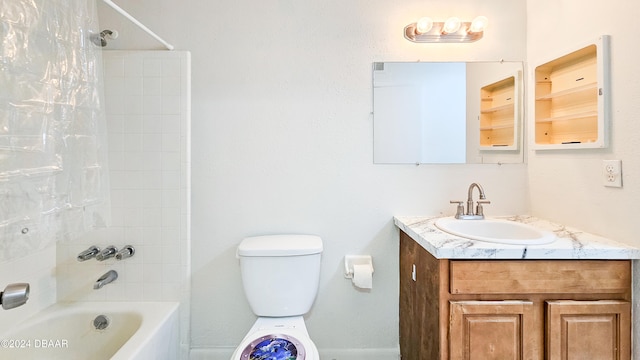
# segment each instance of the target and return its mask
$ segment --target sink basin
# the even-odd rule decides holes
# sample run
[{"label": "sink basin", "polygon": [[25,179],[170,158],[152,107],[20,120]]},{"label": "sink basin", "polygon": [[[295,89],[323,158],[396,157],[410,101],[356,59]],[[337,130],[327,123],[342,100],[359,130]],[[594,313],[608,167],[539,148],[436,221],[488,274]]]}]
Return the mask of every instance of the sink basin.
[{"label": "sink basin", "polygon": [[556,240],[556,236],[551,232],[542,230],[526,224],[512,221],[496,219],[470,220],[460,220],[453,217],[447,217],[436,220],[435,226],[441,230],[450,234],[470,239],[488,242],[517,245],[534,245],[547,244]]}]

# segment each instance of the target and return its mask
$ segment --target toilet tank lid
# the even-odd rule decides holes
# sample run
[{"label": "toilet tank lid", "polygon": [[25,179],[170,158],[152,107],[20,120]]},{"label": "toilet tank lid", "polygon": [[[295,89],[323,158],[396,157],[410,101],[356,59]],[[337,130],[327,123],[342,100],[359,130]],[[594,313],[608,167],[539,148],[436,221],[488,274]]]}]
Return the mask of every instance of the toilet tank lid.
[{"label": "toilet tank lid", "polygon": [[244,238],[238,247],[237,252],[238,256],[254,257],[261,256],[285,256],[308,255],[320,253],[324,250],[321,237],[313,235],[287,234],[285,235],[270,235],[250,237]]}]

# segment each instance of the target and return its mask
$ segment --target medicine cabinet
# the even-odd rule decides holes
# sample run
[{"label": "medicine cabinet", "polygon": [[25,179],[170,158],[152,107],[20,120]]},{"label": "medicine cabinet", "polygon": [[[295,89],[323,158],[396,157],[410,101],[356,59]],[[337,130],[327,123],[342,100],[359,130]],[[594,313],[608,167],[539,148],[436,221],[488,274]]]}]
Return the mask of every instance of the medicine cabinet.
[{"label": "medicine cabinet", "polygon": [[607,146],[609,115],[609,36],[605,35],[581,47],[576,50],[535,67],[535,113],[534,150],[552,149],[602,148]]}]

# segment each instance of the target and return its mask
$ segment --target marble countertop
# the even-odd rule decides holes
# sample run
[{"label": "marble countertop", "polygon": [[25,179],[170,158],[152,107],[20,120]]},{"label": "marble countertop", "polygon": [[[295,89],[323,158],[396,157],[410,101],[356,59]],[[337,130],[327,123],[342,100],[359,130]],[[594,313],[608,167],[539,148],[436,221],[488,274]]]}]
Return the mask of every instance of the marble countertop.
[{"label": "marble countertop", "polygon": [[570,259],[640,259],[640,248],[638,248],[575,229],[534,217],[521,216],[505,216],[496,218],[520,222],[555,233],[558,239],[552,243],[543,245],[509,245],[472,240],[449,234],[438,229],[434,224],[438,216],[397,216],[393,218],[397,227],[403,231],[434,256],[441,259]]}]

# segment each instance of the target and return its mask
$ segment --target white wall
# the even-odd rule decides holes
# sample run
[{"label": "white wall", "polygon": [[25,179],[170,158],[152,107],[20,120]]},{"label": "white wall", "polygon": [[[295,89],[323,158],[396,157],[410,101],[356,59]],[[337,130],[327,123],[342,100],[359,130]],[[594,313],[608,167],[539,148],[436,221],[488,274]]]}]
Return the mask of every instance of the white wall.
[{"label": "white wall", "polygon": [[[640,230],[637,214],[640,195],[640,162],[638,158],[640,142],[640,123],[637,118],[640,113],[640,75],[637,71],[637,15],[640,11],[640,3],[617,0],[590,4],[586,6],[579,0],[539,0],[527,2],[528,25],[527,30],[527,45],[529,64],[529,80],[533,79],[533,68],[547,58],[605,34],[611,35],[611,144],[607,149],[577,151],[529,152],[529,177],[532,214],[543,217],[593,233],[638,246],[640,239],[637,235]],[[623,188],[607,188],[602,185],[602,163],[603,159],[622,159]],[[634,300],[633,311],[636,315],[640,311],[639,286],[640,264],[634,260]],[[638,357],[640,346],[640,327],[636,316],[634,323],[634,354]],[[533,109],[533,99],[529,96],[529,109]],[[529,93],[533,92],[533,82],[529,81]],[[533,120],[533,114],[529,113],[529,120]]]},{"label": "white wall", "polygon": [[[197,354],[214,354],[213,358],[227,358],[254,321],[243,293],[235,249],[243,237],[260,234],[295,232],[319,234],[324,241],[320,294],[307,320],[308,328],[324,358],[363,358],[358,349],[381,349],[392,358],[398,353],[398,235],[391,218],[395,215],[454,213],[449,200],[463,198],[471,181],[483,184],[492,204],[485,210],[490,214],[524,213],[528,210],[526,165],[376,165],[372,164],[371,67],[372,61],[521,60],[525,58],[525,0],[459,1],[328,1],[316,2],[272,1],[224,1],[120,0],[119,4],[178,48],[192,52],[192,162],[192,346]],[[467,20],[483,13],[492,21],[484,39],[474,44],[413,44],[403,39],[403,27],[426,13],[440,20],[455,14]],[[345,254],[372,254],[375,268],[373,291],[359,293],[342,274],[342,261]],[[102,28],[117,27],[121,36],[109,45],[113,48],[158,48],[156,43],[103,5],[100,10]]]},{"label": "white wall", "polygon": [[[529,151],[529,180],[531,188],[532,214],[541,216],[594,233],[640,246],[640,239],[636,235],[640,229],[640,224],[637,220],[637,201],[640,197],[640,162],[637,157],[640,144],[640,123],[637,118],[640,111],[640,75],[637,71],[637,46],[636,27],[637,15],[640,11],[640,3],[617,0],[593,4],[587,7],[579,0],[544,0],[528,2],[528,51],[530,62],[529,79],[533,78],[532,71],[538,63],[536,59],[548,58],[605,34],[611,35],[611,144],[607,149],[576,151]],[[621,159],[623,170],[623,188],[607,188],[602,185],[602,163],[603,159]],[[534,108],[530,95],[529,108]],[[529,92],[534,91],[530,81]],[[533,119],[533,114],[529,113],[529,119]]]}]

